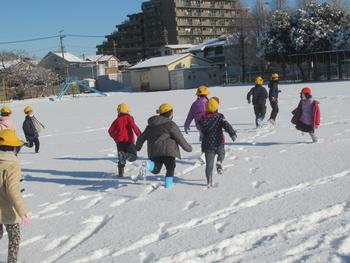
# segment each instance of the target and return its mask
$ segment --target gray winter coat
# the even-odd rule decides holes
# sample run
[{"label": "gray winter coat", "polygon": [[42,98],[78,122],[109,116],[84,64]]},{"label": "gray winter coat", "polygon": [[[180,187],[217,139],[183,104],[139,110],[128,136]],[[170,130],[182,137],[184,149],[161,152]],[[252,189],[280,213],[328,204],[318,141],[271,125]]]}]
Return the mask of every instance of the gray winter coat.
[{"label": "gray winter coat", "polygon": [[178,144],[187,152],[192,152],[192,147],[187,142],[183,136],[178,126],[170,119],[166,117],[159,115],[151,117],[148,121],[148,125],[145,130],[137,140],[136,145],[137,150],[140,150],[147,139],[148,155],[149,158],[162,157],[164,156],[181,158]]}]

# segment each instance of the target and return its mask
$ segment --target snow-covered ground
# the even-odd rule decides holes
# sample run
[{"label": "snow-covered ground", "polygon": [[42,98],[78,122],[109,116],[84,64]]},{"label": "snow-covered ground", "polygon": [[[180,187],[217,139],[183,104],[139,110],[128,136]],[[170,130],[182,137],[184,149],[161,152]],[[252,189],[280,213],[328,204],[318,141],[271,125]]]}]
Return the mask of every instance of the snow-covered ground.
[{"label": "snow-covered ground", "polygon": [[[107,129],[116,116],[116,105],[121,102],[128,102],[136,121],[141,129],[145,128],[148,119],[162,102],[173,103],[176,123],[183,125],[188,109],[195,98],[193,90],[182,90],[152,93],[111,93],[109,97],[88,96],[77,98],[68,97],[59,102],[42,99],[10,103],[19,132],[22,137],[21,125],[24,118],[23,109],[26,104],[33,106],[37,117],[47,127],[41,136],[41,152],[35,155],[32,149],[24,148],[19,155],[24,177],[25,199],[33,212],[33,218],[30,224],[22,227],[22,240],[20,252],[20,262],[32,263],[67,262],[73,263],[98,262],[259,262],[350,262],[350,156],[350,82],[307,84],[313,89],[314,97],[320,100],[322,119],[318,132],[319,142],[311,145],[309,135],[301,135],[290,122],[291,112],[298,103],[301,84],[280,85],[280,111],[277,128],[264,128],[257,131],[254,127],[253,109],[246,102],[246,94],[250,87],[223,87],[211,88],[211,95],[221,97],[220,110],[238,132],[238,142],[227,141],[224,175],[214,175],[215,188],[205,189],[204,166],[200,166],[197,161],[201,151],[197,131],[193,128],[190,134],[185,136],[194,148],[192,153],[183,153],[183,158],[177,162],[175,186],[171,189],[156,186],[163,181],[162,176],[148,176],[146,186],[142,181],[135,184],[129,177],[137,175],[140,162],[147,158],[145,145],[139,155],[139,160],[127,166],[126,177],[121,179],[116,177],[116,149],[114,143],[107,133]],[[7,237],[0,241],[0,263],[5,261],[7,250]]]}]

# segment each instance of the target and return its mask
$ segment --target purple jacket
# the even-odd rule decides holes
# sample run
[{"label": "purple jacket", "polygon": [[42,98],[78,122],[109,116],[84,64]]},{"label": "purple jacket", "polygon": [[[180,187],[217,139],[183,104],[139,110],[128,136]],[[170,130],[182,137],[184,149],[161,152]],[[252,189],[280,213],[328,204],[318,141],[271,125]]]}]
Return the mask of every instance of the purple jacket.
[{"label": "purple jacket", "polygon": [[206,103],[208,102],[208,98],[206,97],[199,97],[192,105],[189,112],[185,122],[184,127],[185,129],[189,129],[191,123],[194,118],[196,125],[197,126],[199,125],[197,125],[202,116],[204,116],[206,112]]}]

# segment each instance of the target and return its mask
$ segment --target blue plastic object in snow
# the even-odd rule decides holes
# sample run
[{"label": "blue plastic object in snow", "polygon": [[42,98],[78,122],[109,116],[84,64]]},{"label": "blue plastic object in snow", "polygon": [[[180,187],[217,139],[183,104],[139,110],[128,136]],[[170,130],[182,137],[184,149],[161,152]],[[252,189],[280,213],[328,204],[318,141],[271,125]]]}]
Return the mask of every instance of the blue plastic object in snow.
[{"label": "blue plastic object in snow", "polygon": [[155,163],[153,161],[149,160],[148,162],[147,160],[146,169],[148,172],[152,172],[153,171],[155,167]]},{"label": "blue plastic object in snow", "polygon": [[171,188],[173,185],[173,176],[166,176],[165,179],[165,188]]}]

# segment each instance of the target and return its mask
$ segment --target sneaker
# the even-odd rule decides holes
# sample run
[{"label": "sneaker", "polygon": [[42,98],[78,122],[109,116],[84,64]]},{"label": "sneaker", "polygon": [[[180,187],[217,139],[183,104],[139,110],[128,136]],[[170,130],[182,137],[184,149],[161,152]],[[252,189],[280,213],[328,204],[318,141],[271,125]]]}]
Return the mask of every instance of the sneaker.
[{"label": "sneaker", "polygon": [[221,173],[222,175],[224,171],[222,166],[222,162],[221,161],[217,161],[216,165],[217,173],[221,175]]}]

